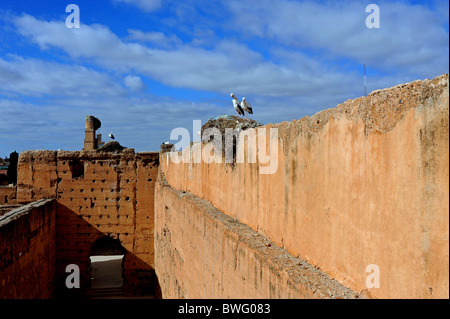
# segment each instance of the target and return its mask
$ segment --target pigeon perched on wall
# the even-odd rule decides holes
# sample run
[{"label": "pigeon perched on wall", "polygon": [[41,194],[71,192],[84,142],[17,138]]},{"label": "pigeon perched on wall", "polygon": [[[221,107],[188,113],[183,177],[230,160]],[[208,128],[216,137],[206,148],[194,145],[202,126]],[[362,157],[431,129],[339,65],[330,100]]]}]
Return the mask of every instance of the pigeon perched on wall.
[{"label": "pigeon perched on wall", "polygon": [[233,104],[234,108],[238,114],[244,116],[245,114],[245,113],[241,106],[239,101],[236,96],[232,93],[230,95],[233,99]]}]

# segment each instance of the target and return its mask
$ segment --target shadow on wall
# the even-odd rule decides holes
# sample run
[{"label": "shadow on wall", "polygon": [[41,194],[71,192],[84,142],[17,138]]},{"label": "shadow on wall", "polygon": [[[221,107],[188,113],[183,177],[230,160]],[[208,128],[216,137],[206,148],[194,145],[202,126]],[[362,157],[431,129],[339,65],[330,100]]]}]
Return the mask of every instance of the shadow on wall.
[{"label": "shadow on wall", "polygon": [[[88,220],[100,217],[78,214],[60,203],[57,202],[56,220],[56,298],[89,298],[94,291],[92,285],[92,266],[90,257],[102,255],[123,255],[121,266],[123,283],[121,293],[124,297],[150,295],[158,297],[158,282],[153,268],[124,247],[133,240],[130,234],[116,233],[105,233],[98,230],[95,226],[95,221],[91,224]],[[71,271],[66,271],[67,265],[76,265],[79,269],[80,288],[67,288],[66,279],[71,275]],[[108,274],[97,274],[101,276]],[[111,229],[116,228],[112,225]]]}]

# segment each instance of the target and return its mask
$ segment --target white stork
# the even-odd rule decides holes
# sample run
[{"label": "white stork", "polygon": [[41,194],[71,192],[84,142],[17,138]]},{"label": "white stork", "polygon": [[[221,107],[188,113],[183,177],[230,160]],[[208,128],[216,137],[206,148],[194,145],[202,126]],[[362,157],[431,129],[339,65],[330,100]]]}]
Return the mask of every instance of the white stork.
[{"label": "white stork", "polygon": [[[250,103],[245,100],[245,97],[243,97],[241,104],[244,111],[245,111],[250,114],[253,114],[252,108]],[[247,115],[246,116],[247,118]]]},{"label": "white stork", "polygon": [[233,104],[234,108],[239,115],[245,115],[245,113],[241,106],[239,101],[236,96],[232,93],[230,95],[233,99]]}]

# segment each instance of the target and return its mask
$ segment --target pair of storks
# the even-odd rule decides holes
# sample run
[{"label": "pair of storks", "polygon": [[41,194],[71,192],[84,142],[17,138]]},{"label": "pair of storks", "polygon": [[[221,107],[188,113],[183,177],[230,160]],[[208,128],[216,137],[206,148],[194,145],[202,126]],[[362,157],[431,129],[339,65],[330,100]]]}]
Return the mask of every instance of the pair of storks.
[{"label": "pair of storks", "polygon": [[[230,95],[233,99],[233,105],[238,114],[243,116],[245,115],[246,116],[245,112],[250,113],[248,114],[253,114],[252,108],[250,104],[250,103],[245,100],[245,97],[243,97],[242,102],[239,101],[236,96],[232,93]],[[115,139],[114,135],[110,132],[108,135],[110,138],[114,140]]]},{"label": "pair of storks", "polygon": [[234,108],[238,114],[243,116],[247,114],[244,113],[246,112],[250,114],[253,114],[252,108],[250,104],[245,99],[245,97],[243,97],[242,102],[239,101],[236,96],[232,93],[230,95],[233,99],[233,104]]}]

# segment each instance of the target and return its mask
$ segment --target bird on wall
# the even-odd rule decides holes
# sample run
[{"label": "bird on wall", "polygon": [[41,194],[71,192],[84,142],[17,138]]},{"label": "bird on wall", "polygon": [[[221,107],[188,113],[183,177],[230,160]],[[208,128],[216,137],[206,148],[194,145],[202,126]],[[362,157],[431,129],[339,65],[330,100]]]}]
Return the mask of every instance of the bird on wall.
[{"label": "bird on wall", "polygon": [[108,135],[110,138],[114,140],[115,139],[114,135],[110,132]]},{"label": "bird on wall", "polygon": [[245,113],[241,106],[239,101],[236,96],[232,93],[230,95],[233,99],[233,104],[234,108],[239,115],[245,115]]},{"label": "bird on wall", "polygon": [[[253,114],[252,107],[250,103],[246,101],[245,97],[243,97],[241,104],[244,111],[245,111],[250,114]],[[247,113],[246,116],[247,118]]]}]

